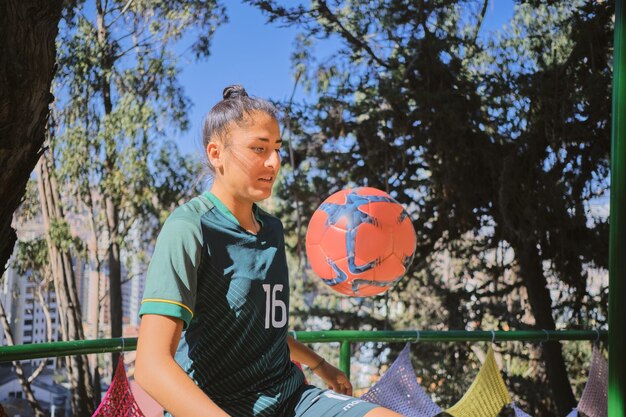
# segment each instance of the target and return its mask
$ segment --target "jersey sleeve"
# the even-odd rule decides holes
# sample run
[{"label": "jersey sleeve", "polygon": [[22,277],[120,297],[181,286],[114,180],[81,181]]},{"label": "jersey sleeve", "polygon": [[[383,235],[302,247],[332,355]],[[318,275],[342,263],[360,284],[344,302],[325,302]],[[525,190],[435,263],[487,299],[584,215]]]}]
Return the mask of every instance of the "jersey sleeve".
[{"label": "jersey sleeve", "polygon": [[143,298],[139,314],[140,318],[146,314],[155,314],[173,317],[183,320],[185,330],[192,319],[195,305],[197,272],[201,258],[203,244],[200,221],[190,216],[180,216],[175,211],[165,223],[158,237],[153,255],[148,268]]}]

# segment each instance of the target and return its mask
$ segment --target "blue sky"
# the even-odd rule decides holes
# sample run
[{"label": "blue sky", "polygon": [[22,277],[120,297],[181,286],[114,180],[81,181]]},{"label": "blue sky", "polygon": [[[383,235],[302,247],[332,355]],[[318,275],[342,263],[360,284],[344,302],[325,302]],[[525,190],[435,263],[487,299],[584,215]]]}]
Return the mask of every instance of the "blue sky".
[{"label": "blue sky", "polygon": [[[183,153],[201,152],[201,137],[202,119],[208,110],[221,99],[221,94],[224,87],[231,84],[242,84],[250,94],[264,98],[281,100],[289,98],[293,87],[290,58],[297,30],[293,28],[282,28],[275,24],[266,24],[266,17],[257,9],[237,1],[229,1],[227,5],[228,23],[218,28],[213,39],[210,57],[200,62],[195,62],[190,59],[182,62],[183,69],[180,80],[193,105],[189,112],[190,130],[181,133],[175,139]],[[490,0],[483,28],[483,34],[496,30],[509,21],[513,13],[514,0]],[[316,52],[321,59],[333,51],[333,45],[330,41],[317,43]],[[303,97],[302,91],[299,97]]]}]

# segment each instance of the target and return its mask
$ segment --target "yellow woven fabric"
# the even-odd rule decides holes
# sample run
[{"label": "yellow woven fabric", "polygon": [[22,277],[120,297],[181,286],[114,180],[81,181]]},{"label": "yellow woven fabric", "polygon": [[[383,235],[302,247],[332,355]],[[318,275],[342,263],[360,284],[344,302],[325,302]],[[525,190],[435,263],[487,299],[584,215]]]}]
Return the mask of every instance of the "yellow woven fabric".
[{"label": "yellow woven fabric", "polygon": [[493,350],[490,346],[486,359],[481,368],[477,376],[468,390],[460,400],[454,406],[444,411],[454,417],[497,417],[504,406],[511,403],[511,399],[497,366]]}]

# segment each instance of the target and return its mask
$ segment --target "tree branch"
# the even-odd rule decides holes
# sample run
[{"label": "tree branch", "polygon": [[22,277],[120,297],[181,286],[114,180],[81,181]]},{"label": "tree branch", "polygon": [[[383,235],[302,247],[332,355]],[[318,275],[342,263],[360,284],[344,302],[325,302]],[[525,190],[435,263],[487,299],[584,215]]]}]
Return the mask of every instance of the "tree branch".
[{"label": "tree branch", "polygon": [[106,26],[107,29],[114,25],[117,20],[125,13],[130,6],[133,1],[134,0],[128,0],[126,4],[123,7],[119,14],[109,23]]},{"label": "tree branch", "polygon": [[485,16],[488,5],[489,0],[484,0],[480,15],[478,21],[476,25],[475,31],[472,37],[472,43],[476,43],[477,38]]},{"label": "tree branch", "polygon": [[347,41],[358,49],[365,50],[376,63],[383,67],[388,68],[388,64],[378,57],[367,43],[363,42],[357,38],[348,30],[343,26],[335,14],[332,13],[324,0],[320,0],[318,10],[321,15],[329,20],[337,26],[340,32]]}]

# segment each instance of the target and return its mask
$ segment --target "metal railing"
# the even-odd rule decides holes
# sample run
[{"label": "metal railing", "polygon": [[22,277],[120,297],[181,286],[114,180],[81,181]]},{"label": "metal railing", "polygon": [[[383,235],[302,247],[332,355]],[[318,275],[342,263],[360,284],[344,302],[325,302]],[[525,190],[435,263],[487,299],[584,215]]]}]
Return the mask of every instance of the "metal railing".
[{"label": "metal railing", "polygon": [[[609,333],[605,330],[560,330],[486,331],[482,330],[474,331],[449,330],[445,331],[422,330],[380,331],[331,330],[329,331],[291,331],[290,333],[294,338],[303,343],[340,343],[340,359],[339,368],[350,377],[351,344],[361,342],[384,342],[388,343],[407,342],[494,342],[511,341],[534,342],[567,341],[606,341]],[[137,346],[137,338],[115,338],[111,339],[83,340],[8,346],[0,347],[0,363],[5,362],[83,354],[112,353],[135,350]]]}]

